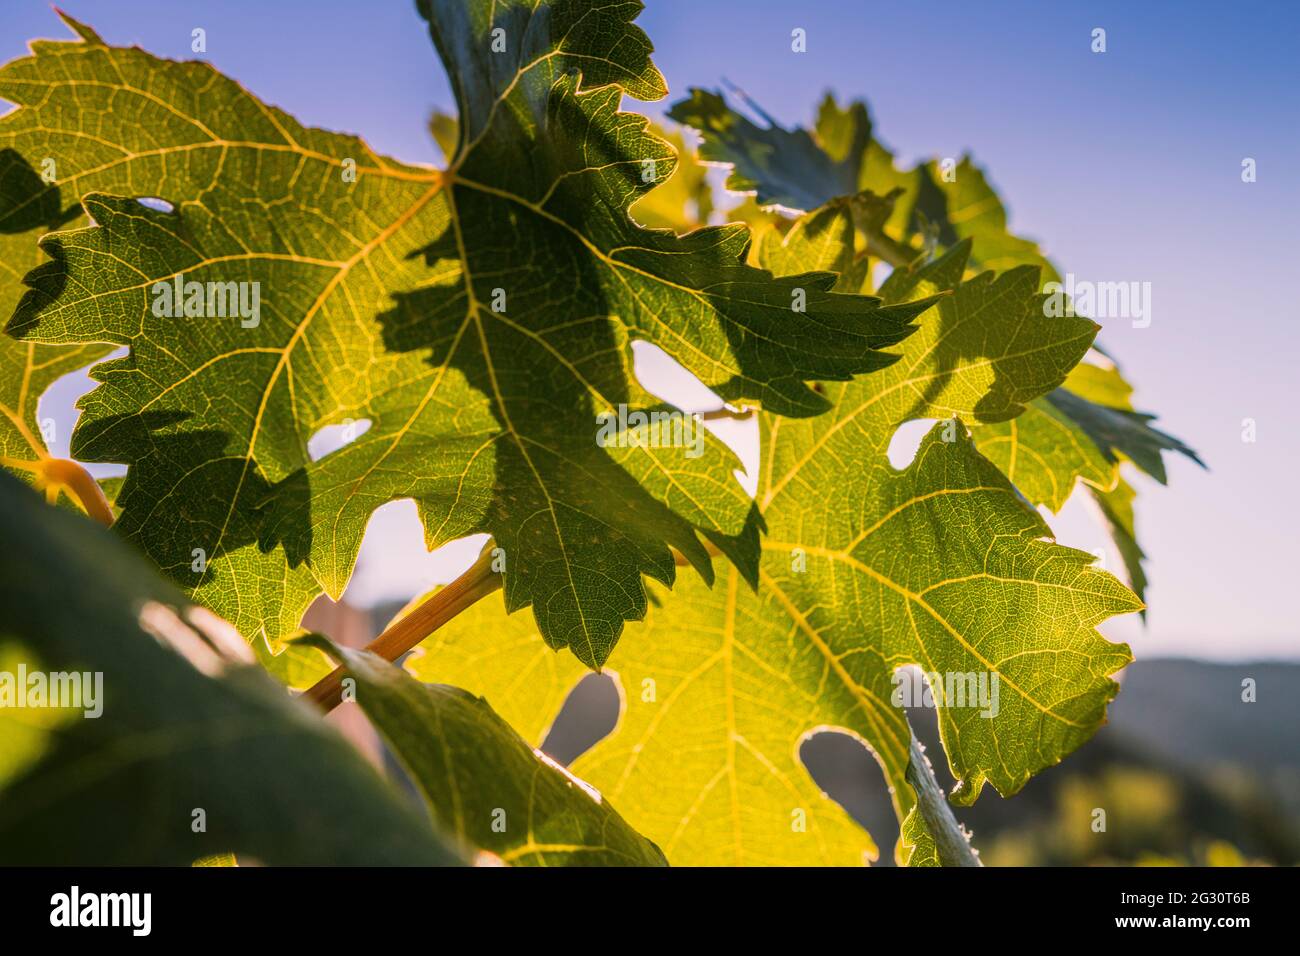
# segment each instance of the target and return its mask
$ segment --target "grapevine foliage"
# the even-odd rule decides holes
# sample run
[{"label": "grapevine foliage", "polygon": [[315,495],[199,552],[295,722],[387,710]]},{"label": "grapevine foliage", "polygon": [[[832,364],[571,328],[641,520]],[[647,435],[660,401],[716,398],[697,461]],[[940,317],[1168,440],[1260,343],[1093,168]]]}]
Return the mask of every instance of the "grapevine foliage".
[{"label": "grapevine foliage", "polygon": [[[473,532],[491,532],[509,557],[504,587],[511,610],[531,605],[548,640],[598,667],[615,643],[624,621],[645,613],[643,574],[671,584],[674,547],[712,575],[698,532],[734,538],[753,519],[727,450],[711,440],[706,454],[689,458],[645,446],[609,451],[594,443],[596,414],[623,404],[640,410],[656,403],[630,376],[632,340],[655,342],[728,400],[757,402],[782,414],[805,417],[826,407],[805,382],[869,371],[888,361],[877,349],[903,339],[916,306],[882,309],[878,299],[829,292],[830,275],[779,280],[742,262],[748,234],[734,225],[680,236],[638,227],[626,208],[673,168],[673,151],[636,115],[617,110],[623,92],[652,99],[665,93],[629,4],[447,4],[425,8],[435,43],[454,78],[460,110],[457,146],[448,170],[413,168],[376,155],[355,138],[303,127],[202,63],[177,63],[105,44],[84,27],[79,43],[44,44],[0,73],[0,94],[20,104],[1,126],[20,154],[52,157],[95,225],[48,235],[41,244],[52,260],[34,270],[8,331],[25,343],[110,343],[129,347],[127,356],[99,365],[73,441],[77,458],[127,463],[118,527],[196,597],[246,631],[284,639],[317,593],[342,594],[372,510],[390,500],[415,498],[432,547]],[[197,323],[187,284],[257,283],[260,313]],[[313,462],[307,443],[323,426],[362,421],[370,427],[342,450]],[[501,57],[481,58],[494,28],[518,39]],[[166,201],[170,212],[139,203],[152,196]],[[94,128],[93,149],[75,133]],[[178,293],[159,308],[169,283]]]},{"label": "grapevine foliage", "polygon": [[[762,127],[728,106],[722,95],[694,88],[689,97],[673,105],[670,116],[702,132],[701,157],[735,165],[727,187],[755,193],[758,203],[823,210],[848,201],[855,209],[866,247],[889,262],[909,262],[926,249],[972,241],[971,267],[1001,271],[1027,265],[1039,268],[1041,283],[1059,282],[1059,274],[1034,243],[1009,231],[1006,211],[983,171],[967,154],[945,174],[938,160],[900,171],[891,152],[876,139],[866,105],[858,101],[843,108],[828,94],[821,103],[813,129],[786,130],[751,103],[765,123]],[[996,463],[1031,502],[1059,511],[1077,484],[1082,482],[1100,506],[1136,594],[1144,596],[1146,579],[1132,515],[1133,488],[1119,474],[1125,460],[1162,484],[1167,480],[1161,452],[1173,450],[1201,463],[1189,446],[1149,425],[1154,416],[1134,411],[1130,401],[1132,389],[1114,362],[1099,351],[1077,367],[1059,387],[1032,400],[1022,415],[973,431],[980,451]],[[855,258],[851,249],[841,253],[863,273],[869,261],[862,249]]]},{"label": "grapevine foliage", "polygon": [[[997,703],[975,707],[933,686],[956,802],[975,801],[987,781],[1005,796],[1082,744],[1100,724],[1130,650],[1097,633],[1106,617],[1141,609],[1145,579],[1125,461],[1164,482],[1164,451],[1196,455],[1132,408],[1129,383],[1095,344],[1096,324],[1048,309],[1044,286],[1058,275],[1036,244],[1008,231],[1005,208],[971,158],[899,169],[861,105],[824,100],[809,130],[746,118],[719,94],[693,89],[668,115],[701,134],[696,161],[678,132],[662,133],[620,104],[667,95],[633,1],[418,0],[458,109],[429,124],[448,161],[441,170],[383,158],[354,136],[305,127],[209,66],[115,46],[67,16],[75,41],[35,41],[29,55],[0,68],[0,95],[18,106],[0,121],[0,459],[31,484],[97,512],[45,449],[34,403],[56,377],[97,360],[71,446],[77,460],[127,465],[97,514],[115,530],[101,531],[3,477],[0,510],[24,548],[3,553],[0,657],[105,673],[106,719],[65,724],[65,712],[0,733],[0,846],[5,859],[32,860],[69,816],[85,826],[93,862],[188,862],[235,852],[267,862],[443,863],[492,858],[515,864],[857,864],[881,852],[801,766],[799,744],[815,729],[841,728],[868,744],[884,769],[902,831],[896,858],[920,866],[952,859],[954,839],[916,790],[918,750],[895,693],[899,668],[992,680]],[[502,553],[503,595],[463,612],[402,667],[299,630],[304,609],[319,595],[341,596],[374,509],[406,497],[416,500],[429,547],[485,531]],[[650,439],[636,413],[681,413],[648,393],[631,372],[634,341],[658,345],[727,403],[758,415],[762,448],[756,497],[740,487],[735,454],[709,434],[695,453]],[[431,825],[287,692],[312,685],[336,660],[428,807]],[[579,676],[605,665],[624,686],[620,725],[567,772],[535,749]],[[1131,591],[1080,552],[1056,544],[1036,505],[1058,510],[1080,482],[1095,496],[1126,565]],[[72,811],[90,800],[80,785],[39,796],[94,764],[107,769],[84,779],[104,813],[148,798],[176,819],[127,812],[127,828]],[[728,188],[753,196],[719,227],[703,162],[729,164]],[[908,467],[893,467],[887,451],[900,424],[936,420]],[[223,824],[195,841],[176,807],[220,806]],[[336,452],[313,458],[308,442],[338,424],[354,437]],[[70,576],[98,583],[69,600],[56,583]],[[600,417],[617,409],[622,432],[598,441]],[[153,734],[177,741],[165,754],[141,744]]]},{"label": "grapevine foliage", "polygon": [[[1000,471],[979,453],[954,415],[974,420],[1015,415],[1034,396],[1051,389],[1087,348],[1097,328],[1088,321],[1044,318],[1033,266],[963,280],[966,243],[930,264],[896,272],[881,290],[887,300],[921,291],[949,292],[925,315],[895,365],[862,381],[826,387],[831,411],[798,424],[764,416],[759,499],[768,528],[757,590],[732,573],[712,589],[682,582],[608,661],[626,688],[620,728],[579,761],[576,770],[613,798],[631,822],[661,845],[673,863],[846,864],[877,852],[867,837],[817,788],[798,761],[799,742],[815,727],[843,728],[869,744],[886,771],[900,820],[912,810],[912,789],[905,779],[911,736],[903,711],[894,704],[894,671],[910,663],[929,673],[998,675],[998,705],[984,710],[937,695],[941,733],[962,801],[974,801],[986,779],[1006,796],[1081,744],[1101,722],[1116,687],[1108,676],[1131,660],[1127,647],[1106,642],[1094,629],[1104,618],[1141,607],[1134,595],[1093,563],[1093,556],[1041,540],[1050,530]],[[550,717],[538,705],[558,699],[576,677],[576,668],[554,668],[535,628],[484,603],[433,637],[412,667],[499,700],[528,673],[533,732]],[[941,418],[906,469],[895,471],[886,453],[897,424],[914,418]],[[805,814],[807,831],[790,827],[796,809]]]}]

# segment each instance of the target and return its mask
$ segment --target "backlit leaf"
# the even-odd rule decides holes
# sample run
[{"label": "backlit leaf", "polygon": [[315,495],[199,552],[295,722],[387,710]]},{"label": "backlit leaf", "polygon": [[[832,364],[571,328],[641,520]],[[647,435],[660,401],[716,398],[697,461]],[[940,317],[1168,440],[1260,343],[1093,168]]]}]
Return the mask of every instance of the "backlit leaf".
[{"label": "backlit leaf", "polygon": [[[888,149],[875,138],[865,104],[857,101],[841,108],[829,94],[821,103],[813,130],[785,130],[751,101],[746,101],[768,124],[761,128],[730,108],[720,95],[692,89],[690,98],[674,104],[671,116],[702,132],[701,156],[736,166],[729,187],[756,192],[757,201],[817,211],[799,222],[818,220],[862,190],[852,201],[891,204],[885,216],[856,224],[888,259],[910,261],[931,243],[943,248],[970,241],[969,267],[1003,272],[1031,265],[1042,284],[1060,279],[1036,244],[1009,231],[1006,209],[982,170],[969,157],[938,159],[900,171]],[[1124,456],[1164,484],[1163,451],[1176,451],[1200,463],[1195,453],[1180,441],[1150,426],[1153,416],[1135,412],[1129,402],[1131,388],[1116,369],[1087,364],[1078,366],[1064,386],[1027,404],[1020,416],[973,432],[979,449],[997,463],[1031,502],[1059,511],[1080,479],[1100,498],[1117,486],[1119,459]],[[1144,595],[1146,579],[1131,519],[1126,530],[1107,516],[1107,524],[1137,594]],[[864,249],[853,258],[853,289],[864,288],[856,277],[871,267]],[[827,261],[826,267],[843,272],[847,263]],[[798,192],[786,186],[797,180]]]},{"label": "backlit leaf", "polygon": [[1147,579],[1142,563],[1145,556],[1137,541],[1133,505],[1135,492],[1120,476],[1120,464],[1127,460],[1164,485],[1167,476],[1161,453],[1174,450],[1201,465],[1195,452],[1177,439],[1150,426],[1154,416],[1133,411],[1129,398],[1131,388],[1116,368],[1084,363],[1075,368],[1062,386],[1030,403],[1024,414],[1013,420],[975,428],[974,437],[979,450],[997,464],[1031,502],[1059,512],[1078,482],[1083,482],[1099,505],[1105,525],[1125,567],[1129,583],[1140,598],[1144,598]]},{"label": "backlit leaf", "polygon": [[[55,156],[66,194],[81,198],[95,226],[52,234],[9,331],[26,342],[124,344],[129,355],[97,366],[72,447],[80,459],[128,464],[117,527],[192,595],[252,635],[263,629],[273,643],[293,633],[309,601],[322,590],[337,598],[350,576],[369,515],[385,501],[415,498],[430,548],[474,532],[492,532],[507,556],[504,593],[512,610],[531,605],[546,638],[596,667],[606,658],[624,624],[645,612],[644,575],[669,584],[676,574],[670,546],[712,575],[698,533],[736,540],[755,516],[733,476],[736,458],[711,439],[697,458],[681,447],[607,449],[597,444],[598,414],[654,404],[631,376],[631,341],[656,343],[727,401],[759,404],[778,415],[808,416],[826,407],[806,381],[847,378],[887,364],[879,350],[904,338],[917,306],[884,310],[877,299],[832,293],[827,274],[780,278],[743,264],[748,232],[734,225],[678,236],[634,224],[627,208],[675,168],[673,148],[649,133],[644,118],[618,110],[622,94],[654,99],[666,93],[645,36],[632,22],[640,6],[568,0],[420,5],[455,88],[459,108],[453,160],[445,172],[385,160],[354,137],[304,127],[203,63],[177,63],[99,42],[37,43],[33,55],[0,69],[0,94],[20,104],[0,125],[21,156]],[[355,440],[317,461],[307,441],[331,424],[354,428]],[[94,142],[79,135],[93,121]]]},{"label": "backlit leaf", "polygon": [[[0,123],[0,318],[11,316],[25,290],[21,278],[45,258],[36,242],[45,232],[83,219],[79,204],[65,195],[57,179],[58,168],[51,157],[35,156],[29,161],[15,148],[16,138]],[[48,444],[37,416],[37,404],[43,392],[61,376],[84,367],[106,355],[112,348],[104,345],[54,346],[20,342],[0,335],[0,465],[26,480],[42,486],[48,478],[36,466],[48,458]],[[53,427],[71,430],[71,422],[51,422]],[[53,495],[66,491],[55,484]]]},{"label": "backlit leaf", "polygon": [[928,235],[945,248],[965,239],[973,240],[972,268],[1000,271],[1019,265],[1037,265],[1045,282],[1057,278],[1056,272],[1034,243],[1008,232],[1006,210],[987,181],[985,173],[968,156],[927,162],[906,170],[897,169],[891,152],[876,139],[865,104],[857,100],[841,108],[829,93],[821,103],[814,129],[785,129],[750,100],[745,101],[767,124],[760,127],[731,108],[720,94],[692,88],[690,97],[674,104],[669,116],[702,132],[701,157],[734,165],[727,187],[740,192],[754,191],[759,205],[778,205],[800,211],[813,210],[835,199],[867,190],[880,197],[896,192],[894,208],[884,230],[895,240],[918,255]]},{"label": "backlit leaf", "polygon": [[369,652],[338,647],[315,635],[304,639],[340,660],[357,683],[356,699],[410,773],[443,831],[459,838],[468,853],[485,849],[511,865],[569,866],[614,865],[664,866],[664,856],[654,845],[631,829],[602,795],[525,742],[483,699],[446,684],[422,684],[394,665]]},{"label": "backlit leaf", "polygon": [[[876,854],[870,840],[815,785],[797,758],[801,740],[818,729],[841,729],[868,744],[886,772],[899,821],[907,820],[915,798],[906,777],[911,737],[893,675],[907,664],[933,675],[944,747],[958,786],[954,799],[973,801],[987,780],[1006,796],[1081,744],[1101,722],[1116,685],[1108,676],[1130,660],[1127,647],[1106,642],[1094,629],[1105,618],[1141,607],[1131,592],[1093,565],[1091,555],[1047,542],[1048,528],[995,466],[980,456],[958,419],[936,424],[908,467],[896,471],[886,453],[895,428],[908,419],[950,416],[998,421],[1057,385],[1088,348],[1096,328],[1088,321],[1044,318],[1032,268],[966,279],[965,242],[932,264],[896,272],[881,292],[887,297],[947,292],[920,320],[920,330],[903,344],[901,360],[866,381],[824,386],[832,410],[814,419],[795,421],[765,416],[759,499],[768,528],[756,592],[729,570],[712,590],[684,581],[607,662],[624,689],[620,726],[574,765],[675,863],[854,864]],[[529,623],[490,606],[477,608],[436,633],[409,667],[505,701],[525,687],[526,711],[554,700],[577,673],[555,663]],[[920,863],[931,855],[914,849],[921,825],[913,818],[897,856]],[[548,718],[505,712],[534,740]]]}]

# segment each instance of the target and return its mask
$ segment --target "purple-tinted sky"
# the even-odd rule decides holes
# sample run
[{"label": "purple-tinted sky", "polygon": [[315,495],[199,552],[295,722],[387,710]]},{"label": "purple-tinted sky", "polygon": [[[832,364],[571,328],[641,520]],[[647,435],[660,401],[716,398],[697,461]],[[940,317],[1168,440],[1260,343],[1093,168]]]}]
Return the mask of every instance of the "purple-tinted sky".
[{"label": "purple-tinted sky", "polygon": [[[1173,653],[1218,657],[1300,656],[1294,599],[1300,518],[1293,492],[1300,469],[1300,438],[1288,417],[1298,392],[1294,222],[1300,212],[1300,56],[1300,3],[1072,2],[916,3],[651,0],[641,19],[674,94],[731,79],[788,126],[807,121],[822,91],[869,99],[878,134],[904,160],[971,151],[1007,199],[1015,230],[1040,240],[1061,269],[1086,280],[1151,282],[1152,322],[1146,329],[1115,319],[1101,337],[1138,387],[1137,402],[1201,452],[1211,471],[1170,459],[1170,488],[1139,479],[1139,531],[1150,558],[1150,623],[1116,622],[1107,633],[1131,641],[1138,656]],[[440,155],[424,133],[428,112],[453,106],[446,78],[409,0],[68,0],[63,6],[115,43],[136,43],[166,57],[190,58],[190,30],[207,30],[207,59],[264,98],[311,124],[362,134],[378,150],[409,161],[436,162]],[[413,508],[397,506],[372,526],[355,592],[362,598],[409,596],[423,581],[446,578],[448,560],[418,560]],[[5,0],[0,60],[21,55],[31,37],[66,35],[44,0]],[[1076,502],[1055,525],[1063,541],[1092,550],[1106,543]],[[86,381],[61,383],[47,405],[66,409]],[[790,32],[797,26],[807,31],[807,53],[790,52]],[[1107,30],[1107,53],[1089,51],[1094,27]],[[1258,182],[1240,181],[1244,157],[1257,160]],[[1258,423],[1255,444],[1240,438],[1247,417]]]}]

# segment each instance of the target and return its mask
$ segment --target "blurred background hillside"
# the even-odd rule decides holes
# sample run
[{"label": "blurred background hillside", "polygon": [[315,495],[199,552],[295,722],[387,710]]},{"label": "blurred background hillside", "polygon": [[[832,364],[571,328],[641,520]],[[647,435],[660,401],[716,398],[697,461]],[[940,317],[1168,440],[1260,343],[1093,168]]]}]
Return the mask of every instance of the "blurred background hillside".
[{"label": "blurred background hillside", "polygon": [[[1061,764],[1034,777],[1016,797],[1004,801],[989,787],[972,808],[955,808],[956,816],[973,834],[973,842],[989,865],[1239,865],[1245,863],[1300,864],[1300,750],[1295,741],[1300,722],[1300,700],[1292,691],[1300,677],[1300,665],[1269,663],[1223,665],[1181,660],[1138,661],[1123,672],[1121,693],[1109,709],[1110,719],[1094,738]],[[805,746],[805,759],[817,780],[885,845],[898,828],[883,794],[883,779],[855,742],[831,736]],[[943,761],[933,710],[908,714],[919,738],[924,740],[942,786],[949,790],[953,781]],[[1254,704],[1241,701],[1242,683],[1247,676],[1256,678],[1258,697]],[[1093,810],[1106,810],[1106,832],[1093,832]]]}]

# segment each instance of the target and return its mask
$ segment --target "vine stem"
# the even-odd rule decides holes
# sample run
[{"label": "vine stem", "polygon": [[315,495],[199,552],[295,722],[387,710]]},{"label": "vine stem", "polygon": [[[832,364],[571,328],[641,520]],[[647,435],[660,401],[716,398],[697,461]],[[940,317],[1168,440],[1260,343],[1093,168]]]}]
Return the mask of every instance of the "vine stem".
[{"label": "vine stem", "polygon": [[866,254],[876,256],[894,268],[905,268],[915,261],[921,252],[893,239],[881,231],[866,233]]},{"label": "vine stem", "polygon": [[42,453],[36,461],[28,461],[0,458],[0,465],[33,474],[36,489],[43,491],[48,502],[52,505],[57,503],[60,493],[66,492],[90,517],[107,527],[111,527],[114,522],[113,512],[99,484],[82,465],[73,460],[54,458]]},{"label": "vine stem", "polygon": [[934,775],[932,767],[915,736],[910,734],[909,763],[904,776],[916,792],[919,812],[934,839],[940,863],[946,867],[979,867],[983,865],[954,816]]},{"label": "vine stem", "polygon": [[[474,564],[456,579],[434,593],[408,613],[392,624],[364,648],[391,662],[396,660],[455,617],[484,597],[502,587],[502,575],[492,568],[494,544],[490,540]],[[301,695],[327,713],[340,703],[344,669],[340,666]]]},{"label": "vine stem", "polygon": [[728,420],[745,421],[753,416],[754,411],[752,407],[733,408],[725,406],[699,413],[699,417],[706,421]]}]

